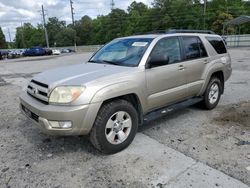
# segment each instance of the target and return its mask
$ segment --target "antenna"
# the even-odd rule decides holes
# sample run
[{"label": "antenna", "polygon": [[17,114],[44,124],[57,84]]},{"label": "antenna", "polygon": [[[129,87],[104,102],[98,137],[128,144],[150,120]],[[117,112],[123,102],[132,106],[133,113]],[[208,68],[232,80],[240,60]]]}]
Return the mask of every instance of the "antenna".
[{"label": "antenna", "polygon": [[114,0],[111,0],[111,5],[110,3],[111,7],[111,10],[114,10],[115,6],[115,4]]}]

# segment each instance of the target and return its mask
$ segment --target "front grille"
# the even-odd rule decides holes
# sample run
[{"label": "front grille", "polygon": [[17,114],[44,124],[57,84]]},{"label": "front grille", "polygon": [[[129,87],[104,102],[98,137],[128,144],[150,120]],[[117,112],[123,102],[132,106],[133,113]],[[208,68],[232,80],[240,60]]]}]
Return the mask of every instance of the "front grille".
[{"label": "front grille", "polygon": [[48,85],[34,80],[32,80],[30,81],[42,87],[47,88],[48,88]]},{"label": "front grille", "polygon": [[39,122],[39,116],[32,112],[31,113],[31,118],[37,122]]},{"label": "front grille", "polygon": [[27,88],[27,93],[37,100],[46,104],[48,104],[48,92],[49,94],[48,85],[46,84],[44,84],[40,82],[33,80],[32,79]]}]

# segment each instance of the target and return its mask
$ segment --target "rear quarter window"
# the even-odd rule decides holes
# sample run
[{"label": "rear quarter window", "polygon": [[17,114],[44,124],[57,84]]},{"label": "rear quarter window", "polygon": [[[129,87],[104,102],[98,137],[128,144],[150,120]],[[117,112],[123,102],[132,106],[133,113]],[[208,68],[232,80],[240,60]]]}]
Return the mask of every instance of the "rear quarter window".
[{"label": "rear quarter window", "polygon": [[227,53],[227,50],[225,46],[225,43],[224,43],[222,38],[218,37],[206,37],[206,38],[213,47],[218,54],[223,54]]}]

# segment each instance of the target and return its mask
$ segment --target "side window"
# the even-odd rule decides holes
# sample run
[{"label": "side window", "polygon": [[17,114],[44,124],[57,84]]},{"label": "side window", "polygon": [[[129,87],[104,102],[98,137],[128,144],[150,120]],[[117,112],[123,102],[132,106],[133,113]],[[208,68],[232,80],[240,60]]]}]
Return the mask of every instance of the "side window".
[{"label": "side window", "polygon": [[153,57],[159,56],[160,57],[165,57],[167,60],[168,58],[168,64],[171,64],[176,63],[182,60],[181,53],[180,45],[179,40],[177,37],[171,37],[169,38],[165,38],[160,40],[155,46],[150,56]]},{"label": "side window", "polygon": [[184,51],[186,59],[186,60],[190,60],[205,57],[207,57],[207,53],[203,44],[199,38],[198,37],[186,36],[181,38],[183,38],[183,43]]},{"label": "side window", "polygon": [[206,38],[216,51],[218,54],[222,54],[227,53],[227,50],[224,43],[222,38],[218,37],[206,37]]},{"label": "side window", "polygon": [[208,56],[205,48],[200,38],[197,38],[200,50],[200,54],[201,58],[206,57]]}]

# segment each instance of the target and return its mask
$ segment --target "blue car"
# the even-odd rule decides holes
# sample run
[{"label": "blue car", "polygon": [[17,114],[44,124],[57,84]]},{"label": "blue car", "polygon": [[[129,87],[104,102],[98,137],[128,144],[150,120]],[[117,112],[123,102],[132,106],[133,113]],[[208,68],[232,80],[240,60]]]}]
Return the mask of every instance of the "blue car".
[{"label": "blue car", "polygon": [[33,47],[28,49],[22,54],[25,56],[41,56],[46,54],[46,53],[45,49],[44,49],[40,47]]}]

